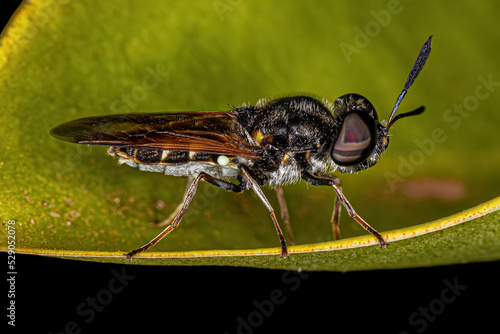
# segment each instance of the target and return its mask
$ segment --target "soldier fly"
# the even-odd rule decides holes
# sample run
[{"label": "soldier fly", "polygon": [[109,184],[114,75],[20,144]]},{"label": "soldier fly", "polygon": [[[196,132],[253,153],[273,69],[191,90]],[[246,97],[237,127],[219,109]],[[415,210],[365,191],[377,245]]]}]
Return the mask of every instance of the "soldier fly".
[{"label": "soldier fly", "polygon": [[338,170],[342,173],[361,171],[374,165],[382,152],[386,150],[389,140],[388,132],[395,122],[404,117],[421,114],[424,110],[423,106],[415,110],[396,115],[396,111],[408,90],[424,66],[430,54],[432,41],[432,35],[424,44],[412,68],[405,85],[396,102],[388,121],[379,121],[375,109],[368,99],[358,94],[348,94],[337,98],[333,104],[325,99],[319,99],[309,96],[291,96],[270,100],[262,99],[253,106],[230,107],[231,111],[206,111],[171,113],[125,114],[83,118],[62,124],[51,130],[50,134],[60,140],[81,144],[110,146],[108,153],[118,158],[118,163],[136,167],[143,171],[160,172],[169,175],[189,177],[183,200],[169,218],[159,224],[167,227],[157,236],[142,247],[125,254],[129,260],[135,255],[152,247],[173,230],[177,228],[193,197],[201,180],[229,191],[238,192],[251,188],[265,205],[272,219],[281,244],[281,258],[289,257],[285,240],[273,209],[260,187],[266,185],[276,189],[283,218],[292,244],[293,240],[282,187],[303,180],[312,185],[333,187],[337,197],[335,201],[331,220],[335,239],[339,239],[339,228],[340,202],[347,210],[348,214],[377,239],[381,247],[385,248],[388,244],[379,233],[359,216],[343,194],[340,178],[327,173]]}]

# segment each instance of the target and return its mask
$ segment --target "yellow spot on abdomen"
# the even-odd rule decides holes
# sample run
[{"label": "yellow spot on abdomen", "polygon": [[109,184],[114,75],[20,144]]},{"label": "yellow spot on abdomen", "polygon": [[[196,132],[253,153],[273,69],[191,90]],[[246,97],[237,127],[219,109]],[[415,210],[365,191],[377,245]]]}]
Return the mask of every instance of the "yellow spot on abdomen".
[{"label": "yellow spot on abdomen", "polygon": [[162,152],[161,161],[164,161],[168,156],[170,152],[169,150],[163,150]]}]

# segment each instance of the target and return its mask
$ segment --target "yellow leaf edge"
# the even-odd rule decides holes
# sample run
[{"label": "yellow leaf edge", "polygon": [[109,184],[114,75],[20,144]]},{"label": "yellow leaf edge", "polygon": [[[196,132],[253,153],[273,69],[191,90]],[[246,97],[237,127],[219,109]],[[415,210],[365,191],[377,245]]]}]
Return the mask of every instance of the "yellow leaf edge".
[{"label": "yellow leaf edge", "polygon": [[[37,35],[38,30],[46,24],[44,19],[37,20],[38,17],[45,15],[45,20],[47,19],[48,7],[58,2],[52,1],[42,2],[29,2],[23,1],[12,16],[8,23],[1,32],[0,37],[0,70],[5,70],[5,67],[13,55],[28,47],[30,39]],[[54,19],[53,14],[50,19]]]},{"label": "yellow leaf edge", "polygon": [[[430,233],[443,230],[447,228],[468,222],[496,211],[500,210],[500,196],[496,198],[456,214],[426,223],[388,231],[381,233],[385,239],[390,243],[416,237]],[[167,252],[147,252],[136,255],[133,259],[151,259],[155,258],[168,259],[177,259],[221,257],[270,256],[280,255],[281,250],[278,246],[273,248],[242,249],[234,250],[213,250],[191,251]],[[334,251],[378,245],[378,241],[370,235],[364,235],[362,236],[349,238],[333,241],[310,244],[289,246],[289,254],[295,254],[319,252]],[[92,251],[39,249],[29,248],[16,248],[15,253],[65,258],[120,258],[124,259],[124,252]],[[6,246],[1,246],[0,250],[6,252],[8,250]]]}]

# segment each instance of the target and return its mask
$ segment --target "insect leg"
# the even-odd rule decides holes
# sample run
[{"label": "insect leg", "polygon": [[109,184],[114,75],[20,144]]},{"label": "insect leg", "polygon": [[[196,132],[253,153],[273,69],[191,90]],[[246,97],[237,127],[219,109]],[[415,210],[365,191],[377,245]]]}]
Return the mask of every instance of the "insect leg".
[{"label": "insect leg", "polygon": [[342,187],[336,184],[333,178],[336,178],[331,175],[316,176],[308,172],[303,172],[302,177],[305,181],[313,185],[319,186],[326,185],[332,186],[336,192],[338,198],[342,203],[346,209],[349,215],[354,219],[366,230],[375,237],[376,237],[382,248],[386,248],[388,244],[379,233],[361,218],[355,211],[344,195],[342,191]]},{"label": "insect leg", "polygon": [[[338,196],[336,196],[333,209],[332,216],[330,221],[332,225],[334,240],[340,240],[340,230],[339,226],[340,220],[340,211],[341,213],[340,206],[341,202]],[[309,183],[315,185],[330,185],[329,181],[335,183],[340,190],[342,189],[341,181],[338,177],[329,174],[325,174],[320,177],[315,177],[324,181],[328,181],[327,183],[323,182],[320,184],[311,182],[306,180]],[[314,175],[307,173],[311,176]]]},{"label": "insect leg", "polygon": [[270,214],[274,224],[281,243],[281,257],[286,258],[289,256],[285,240],[282,233],[281,229],[279,226],[274,210],[267,199],[259,186],[258,182],[254,178],[245,166],[241,166],[241,169],[245,178],[248,182],[252,188],[262,201],[268,210],[269,214]]},{"label": "insect leg", "polygon": [[[204,180],[223,189],[236,192],[240,192],[245,189],[237,185],[224,181],[213,178],[212,180],[206,179]],[[157,223],[153,223],[155,226],[162,227],[170,224],[177,215],[183,206],[183,202],[181,202],[171,214],[168,218],[163,221]],[[186,189],[184,193],[183,198],[185,197],[193,181],[193,177],[189,176],[188,179]]]},{"label": "insect leg", "polygon": [[[338,196],[337,195],[334,202],[334,206],[331,219],[332,228],[333,232],[334,240],[339,240],[340,238],[340,230],[339,226],[340,220],[340,211],[341,213],[340,206],[341,202]],[[341,191],[342,187],[340,178],[337,177],[332,175],[328,175]]]},{"label": "insect leg", "polygon": [[293,234],[292,229],[290,224],[288,211],[286,203],[284,196],[282,187],[278,186],[275,188],[280,208],[281,217],[284,222],[285,226],[289,239],[291,245],[295,245],[294,237]]},{"label": "insect leg", "polygon": [[[168,218],[160,222],[156,222],[152,223],[154,225],[160,227],[162,227],[170,224],[178,214],[180,210],[181,210],[183,205],[183,200],[170,215]],[[189,175],[186,188],[184,193],[183,198],[185,197],[193,181],[193,177]]]},{"label": "insect leg", "polygon": [[198,183],[203,180],[227,190],[239,192],[245,189],[245,186],[233,184],[229,182],[217,179],[203,172],[201,172],[189,185],[184,197],[183,201],[180,206],[181,206],[171,224],[169,225],[159,234],[148,243],[141,247],[126,254],[125,255],[129,261],[133,256],[154,246],[163,238],[175,229],[177,228],[182,218],[185,213],[187,208],[192,200],[197,189]]}]

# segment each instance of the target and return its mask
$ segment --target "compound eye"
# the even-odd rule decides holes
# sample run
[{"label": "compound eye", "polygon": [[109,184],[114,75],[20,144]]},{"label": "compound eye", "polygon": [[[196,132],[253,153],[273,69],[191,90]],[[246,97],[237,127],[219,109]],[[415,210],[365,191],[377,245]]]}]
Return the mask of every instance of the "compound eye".
[{"label": "compound eye", "polygon": [[374,150],[377,139],[378,130],[376,125],[376,121],[366,113],[359,111],[351,111],[346,116],[342,124],[341,130],[332,150],[332,158],[335,163],[340,166],[352,166],[367,159]]}]

